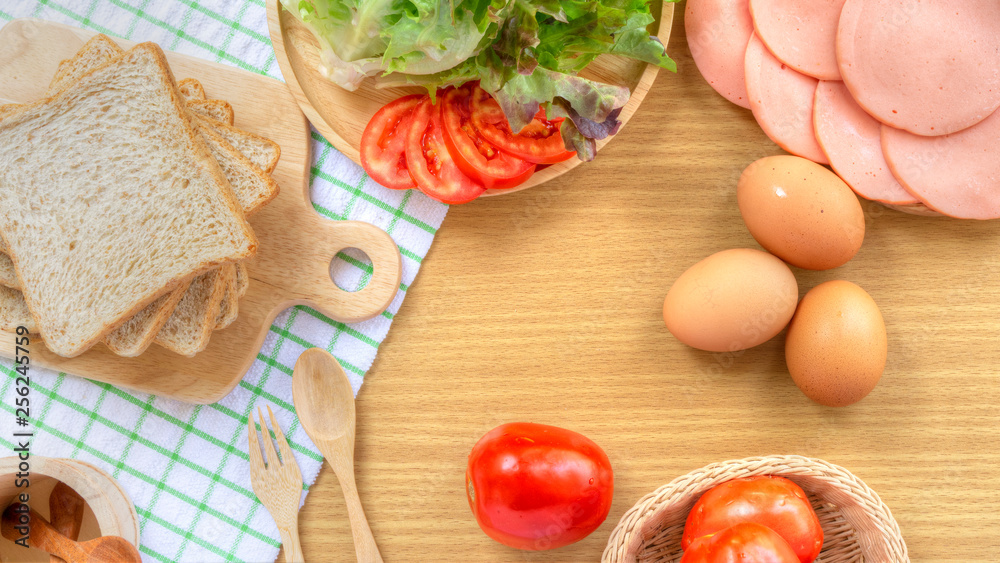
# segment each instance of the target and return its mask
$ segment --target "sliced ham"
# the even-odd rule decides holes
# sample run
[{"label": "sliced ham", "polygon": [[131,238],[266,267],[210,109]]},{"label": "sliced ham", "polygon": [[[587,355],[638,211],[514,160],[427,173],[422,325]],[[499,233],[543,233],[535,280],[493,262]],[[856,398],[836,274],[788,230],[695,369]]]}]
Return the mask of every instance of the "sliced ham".
[{"label": "sliced ham", "polygon": [[745,83],[744,62],[747,44],[754,31],[747,0],[688,0],[685,13],[685,29],[692,55],[698,69],[710,85],[720,94],[730,101],[745,108],[749,108]]},{"label": "sliced ham", "polygon": [[836,37],[839,19],[845,0],[750,0],[750,9],[757,34],[768,48],[778,59],[799,72],[823,80],[841,80],[836,54]]},{"label": "sliced ham", "polygon": [[846,0],[837,33],[837,52],[842,78],[860,105],[881,122],[919,135],[936,136],[957,132],[986,119],[1000,106],[1000,0]]},{"label": "sliced ham", "polygon": [[881,124],[869,115],[858,105],[842,82],[836,81],[820,81],[816,91],[813,117],[816,136],[833,169],[859,195],[867,199],[897,205],[907,205],[917,203],[918,199],[908,192],[897,182],[883,156],[881,145]]},{"label": "sliced ham", "polygon": [[995,113],[974,126],[950,135],[933,137],[921,136],[883,125],[881,136],[884,155],[893,173],[904,187],[932,209],[955,218],[988,219],[1000,218],[1000,150],[997,145],[1000,140],[1000,111]]},{"label": "sliced ham", "polygon": [[829,163],[815,137],[813,125],[813,109],[814,97],[818,81],[814,78],[802,74],[786,66],[771,54],[755,33],[751,38],[747,48],[745,61],[746,83],[751,109],[756,119],[769,138],[790,153],[824,164]]}]

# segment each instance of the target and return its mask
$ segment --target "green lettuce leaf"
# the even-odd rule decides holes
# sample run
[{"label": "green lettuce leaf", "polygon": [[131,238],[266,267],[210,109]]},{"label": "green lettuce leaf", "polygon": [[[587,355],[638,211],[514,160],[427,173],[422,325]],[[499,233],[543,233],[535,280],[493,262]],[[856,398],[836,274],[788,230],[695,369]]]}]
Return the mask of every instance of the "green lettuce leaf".
[{"label": "green lettuce leaf", "polygon": [[676,65],[665,52],[663,44],[647,30],[654,18],[646,0],[301,0],[281,0],[284,5],[312,29],[323,49],[323,72],[332,80],[352,90],[366,77],[375,77],[379,86],[420,85],[434,95],[437,89],[476,80],[498,100],[515,132],[521,130],[542,107],[552,117],[566,117],[562,130],[567,147],[576,150],[582,159],[592,157],[596,140],[614,134],[619,126],[618,115],[630,96],[627,89],[582,78],[576,75],[602,53],[626,57],[676,71]]},{"label": "green lettuce leaf", "polygon": [[479,53],[489,30],[495,35],[499,22],[495,14],[508,0],[452,0],[445,2],[434,0],[297,0],[281,0],[286,9],[308,26],[319,43],[321,51],[321,70],[326,76],[346,89],[355,90],[364,78],[387,72],[401,72],[418,75],[432,75],[455,67]]}]

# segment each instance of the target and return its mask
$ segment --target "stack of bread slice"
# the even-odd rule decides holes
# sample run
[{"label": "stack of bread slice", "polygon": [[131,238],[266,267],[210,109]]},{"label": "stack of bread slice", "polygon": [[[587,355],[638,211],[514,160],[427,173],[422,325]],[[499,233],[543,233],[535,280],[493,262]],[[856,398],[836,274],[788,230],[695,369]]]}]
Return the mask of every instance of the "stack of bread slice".
[{"label": "stack of bread slice", "polygon": [[271,177],[281,154],[275,142],[233,126],[234,111],[226,101],[209,99],[197,79],[175,81],[161,50],[154,43],[141,44],[126,52],[104,35],[96,35],[72,58],[61,63],[43,99],[31,104],[0,106],[0,330],[14,331],[19,325],[41,335],[49,350],[70,358],[101,342],[118,355],[135,357],[154,344],[189,357],[206,348],[213,331],[227,327],[238,315],[239,302],[250,280],[244,261],[252,257],[258,243],[246,219],[276,197],[279,188]]}]

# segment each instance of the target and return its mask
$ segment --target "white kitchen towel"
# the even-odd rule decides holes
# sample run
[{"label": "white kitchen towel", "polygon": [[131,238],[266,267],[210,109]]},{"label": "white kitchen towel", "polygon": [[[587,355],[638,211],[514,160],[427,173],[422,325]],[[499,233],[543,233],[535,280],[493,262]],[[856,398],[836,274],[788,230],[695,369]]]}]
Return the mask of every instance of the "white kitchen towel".
[{"label": "white kitchen towel", "polygon": [[[390,191],[372,182],[361,169],[313,132],[312,198],[316,212],[332,220],[362,220],[379,226],[393,236],[403,256],[403,284],[387,312],[373,320],[348,326],[301,306],[282,313],[274,322],[255,363],[234,391],[216,405],[195,406],[38,369],[31,370],[29,427],[36,435],[30,449],[34,455],[78,458],[101,467],[118,479],[135,503],[141,522],[141,551],[144,561],[181,562],[241,561],[272,562],[281,544],[273,520],[251,491],[247,451],[247,416],[259,405],[271,405],[295,452],[308,490],[322,465],[322,458],[299,425],[292,406],[290,376],[297,357],[307,347],[321,347],[334,353],[347,372],[357,393],[448,208],[416,192]],[[0,26],[15,18],[33,17],[63,23],[137,41],[153,41],[166,48],[281,79],[268,36],[265,0],[5,0],[0,3]],[[10,454],[15,446],[12,433],[25,429],[15,425],[15,373],[11,362],[1,361],[0,372],[0,446]],[[372,267],[349,251],[338,256],[336,278],[341,287],[354,290],[367,281]]]}]

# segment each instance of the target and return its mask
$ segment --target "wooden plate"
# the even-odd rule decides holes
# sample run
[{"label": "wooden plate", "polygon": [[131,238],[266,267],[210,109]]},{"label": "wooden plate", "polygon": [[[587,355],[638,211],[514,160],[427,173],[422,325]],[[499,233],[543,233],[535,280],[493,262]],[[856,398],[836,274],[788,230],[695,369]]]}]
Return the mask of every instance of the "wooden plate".
[{"label": "wooden plate", "polygon": [[[309,197],[310,139],[308,125],[291,94],[282,82],[234,68],[175,53],[166,53],[176,79],[192,77],[201,81],[209,97],[226,99],[235,109],[236,126],[272,139],[282,147],[281,160],[273,175],[281,189],[279,196],[250,220],[259,240],[258,255],[248,264],[251,281],[247,294],[240,302],[239,318],[228,328],[215,332],[207,349],[193,358],[182,357],[155,345],[137,358],[119,358],[100,344],[77,358],[67,359],[48,352],[36,338],[29,347],[32,364],[150,393],[197,403],[212,403],[222,398],[238,383],[254,361],[273,319],[290,305],[305,304],[340,322],[359,322],[380,314],[396,295],[401,279],[401,259],[394,241],[383,231],[365,222],[331,221],[316,214]],[[17,103],[40,98],[61,60],[71,57],[95,33],[39,20],[13,20],[0,31],[0,97]],[[371,258],[375,274],[363,290],[351,293],[338,289],[328,272],[335,253],[350,247],[359,248]],[[11,357],[15,353],[14,334],[0,332],[0,355]],[[131,41],[117,40],[124,49],[134,45]]]},{"label": "wooden plate", "polygon": [[[269,30],[278,64],[292,94],[311,123],[335,148],[356,162],[360,163],[359,148],[362,133],[370,119],[383,105],[406,94],[426,92],[420,88],[397,88],[375,89],[373,81],[367,80],[354,92],[347,91],[332,83],[319,72],[319,51],[317,42],[308,28],[280,6],[280,0],[267,0]],[[659,68],[629,59],[604,55],[593,62],[581,75],[607,83],[628,87],[633,94],[619,117],[623,125],[629,121],[643,100],[658,73]],[[574,158],[539,171],[523,184],[515,188],[506,190],[487,190],[486,196],[506,194],[540,185],[567,172],[582,162]],[[668,43],[674,11],[674,3],[661,4],[658,0],[651,5],[656,21],[653,25],[656,34],[664,45]],[[611,138],[597,142],[598,149],[604,146]]]},{"label": "wooden plate", "polygon": [[[37,456],[32,455],[30,485],[27,489],[17,488],[14,483],[20,461],[17,456],[0,458],[0,506],[5,508],[21,493],[27,492],[30,497],[29,505],[44,517],[51,520],[49,512],[49,496],[54,486],[59,482],[65,483],[82,497],[86,504],[79,540],[85,541],[106,535],[113,535],[122,537],[138,548],[140,537],[139,519],[132,502],[118,482],[105,472],[94,466],[78,460]],[[6,539],[0,539],[0,562],[34,563],[51,561],[48,554],[35,548],[25,549]]]}]

